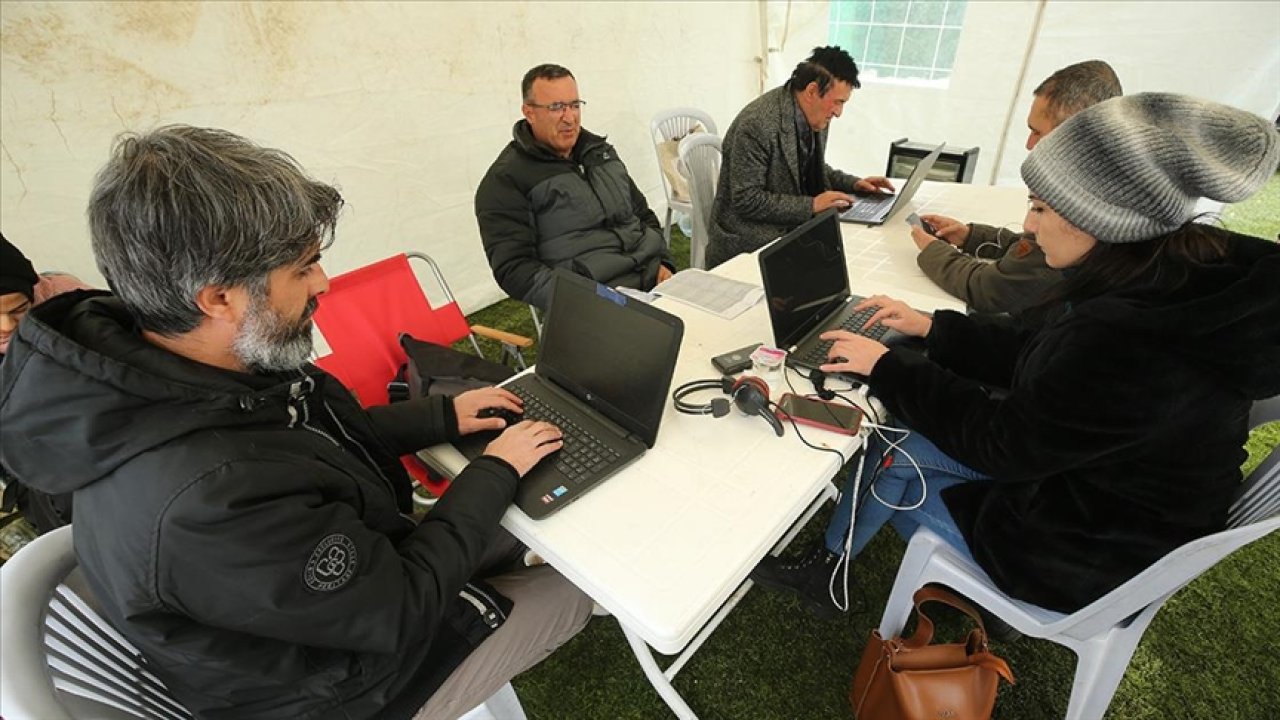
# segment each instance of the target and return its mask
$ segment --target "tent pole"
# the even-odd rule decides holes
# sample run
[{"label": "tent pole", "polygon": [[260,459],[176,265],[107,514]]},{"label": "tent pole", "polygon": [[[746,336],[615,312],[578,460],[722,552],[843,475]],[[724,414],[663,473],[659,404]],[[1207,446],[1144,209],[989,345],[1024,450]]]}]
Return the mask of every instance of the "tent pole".
[{"label": "tent pole", "polygon": [[1041,29],[1043,17],[1048,0],[1039,0],[1036,15],[1028,41],[1019,73],[1014,88],[1014,95],[1010,103],[996,149],[996,153],[992,167],[988,184],[992,185],[996,184],[1006,145],[1015,114],[1018,110],[1019,93],[1024,83],[1038,37]]}]

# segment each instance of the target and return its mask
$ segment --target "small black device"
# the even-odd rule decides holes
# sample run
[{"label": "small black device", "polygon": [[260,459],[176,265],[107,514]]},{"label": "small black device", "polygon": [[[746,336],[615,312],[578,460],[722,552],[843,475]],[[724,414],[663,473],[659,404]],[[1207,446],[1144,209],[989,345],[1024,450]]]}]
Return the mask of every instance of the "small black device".
[{"label": "small black device", "polygon": [[778,414],[783,417],[788,417],[799,423],[818,427],[842,434],[853,435],[859,431],[862,412],[857,406],[824,401],[788,393],[781,398],[778,407]]},{"label": "small black device", "polygon": [[750,368],[752,364],[750,357],[753,351],[760,347],[763,343],[756,343],[727,353],[713,357],[711,362],[723,375],[732,375]]},{"label": "small black device", "polygon": [[904,220],[910,225],[920,227],[928,234],[936,237],[936,229],[929,223],[921,218],[916,213],[912,213]]}]

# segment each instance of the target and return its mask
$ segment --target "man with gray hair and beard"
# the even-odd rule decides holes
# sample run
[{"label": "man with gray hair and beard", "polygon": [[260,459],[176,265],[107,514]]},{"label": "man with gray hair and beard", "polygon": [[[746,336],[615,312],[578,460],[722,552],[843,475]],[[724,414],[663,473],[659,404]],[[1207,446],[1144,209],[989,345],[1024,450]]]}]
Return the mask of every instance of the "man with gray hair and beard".
[{"label": "man with gray hair and beard", "polygon": [[14,338],[0,376],[0,428],[5,464],[21,481],[49,493],[75,491],[75,554],[106,619],[141,650],[147,664],[198,717],[453,718],[473,707],[584,627],[592,602],[549,567],[523,568],[523,547],[498,526],[521,476],[560,445],[560,431],[547,423],[521,422],[504,432],[456,478],[452,488],[421,523],[410,518],[412,485],[396,458],[422,447],[506,424],[502,419],[478,417],[485,407],[520,411],[519,398],[497,387],[364,410],[334,378],[310,364],[312,315],[329,281],[318,263],[332,236],[343,201],[336,189],[308,177],[291,157],[223,131],[174,126],[120,139],[95,185],[88,210],[94,254],[113,291],[60,296],[33,310]]}]

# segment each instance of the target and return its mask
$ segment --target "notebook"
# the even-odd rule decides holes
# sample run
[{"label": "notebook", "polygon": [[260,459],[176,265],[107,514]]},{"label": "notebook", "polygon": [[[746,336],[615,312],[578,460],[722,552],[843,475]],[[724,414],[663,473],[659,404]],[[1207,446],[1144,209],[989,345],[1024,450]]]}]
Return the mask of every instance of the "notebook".
[{"label": "notebook", "polygon": [[847,264],[836,212],[828,209],[759,251],[759,265],[776,346],[788,351],[787,364],[805,371],[826,363],[831,342],[820,340],[819,334],[834,329],[846,329],[890,345],[912,339],[879,323],[866,331],[861,328],[875,310],[871,308],[855,313],[853,309],[864,298],[850,294]]},{"label": "notebook", "polygon": [[[502,385],[524,399],[525,419],[550,420],[564,432],[564,447],[545,458],[520,480],[514,503],[533,519],[541,519],[572,502],[654,446],[665,407],[683,335],[683,323],[679,318],[566,270],[556,270],[535,369]],[[455,445],[469,459],[475,459],[498,433],[477,433],[465,437]]]},{"label": "notebook", "polygon": [[869,225],[881,225],[899,208],[906,206],[927,176],[946,143],[939,145],[928,155],[919,161],[903,188],[895,194],[889,195],[877,193],[859,196],[849,208],[840,213],[840,221]]}]

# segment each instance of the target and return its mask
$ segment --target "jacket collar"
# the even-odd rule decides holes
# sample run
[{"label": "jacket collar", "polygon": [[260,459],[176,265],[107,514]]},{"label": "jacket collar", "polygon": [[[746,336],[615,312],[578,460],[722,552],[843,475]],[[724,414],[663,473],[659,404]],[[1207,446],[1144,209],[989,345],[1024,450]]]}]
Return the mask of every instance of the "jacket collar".
[{"label": "jacket collar", "polygon": [[606,138],[590,132],[584,128],[580,128],[579,137],[569,158],[562,158],[545,145],[535,140],[527,120],[521,119],[514,124],[512,132],[514,145],[522,152],[541,160],[554,161],[566,161],[579,162],[585,153],[606,142]]},{"label": "jacket collar", "polygon": [[[777,123],[780,130],[781,150],[786,160],[785,164],[796,187],[803,187],[800,178],[800,163],[798,153],[798,136],[795,124],[795,115],[797,111],[797,105],[793,94],[788,85],[784,84],[776,90],[775,107],[777,114]],[[823,137],[819,133],[818,148],[820,153],[823,143]]]}]

